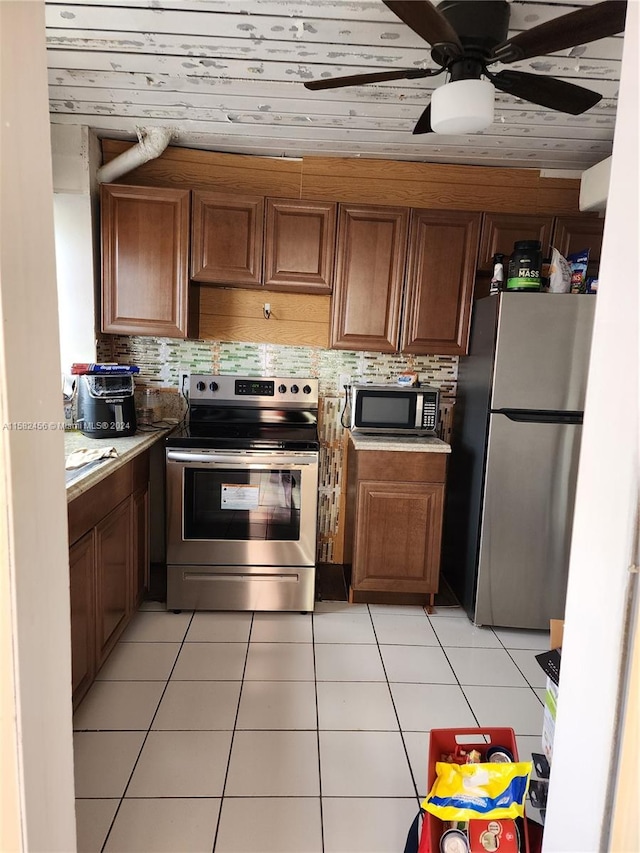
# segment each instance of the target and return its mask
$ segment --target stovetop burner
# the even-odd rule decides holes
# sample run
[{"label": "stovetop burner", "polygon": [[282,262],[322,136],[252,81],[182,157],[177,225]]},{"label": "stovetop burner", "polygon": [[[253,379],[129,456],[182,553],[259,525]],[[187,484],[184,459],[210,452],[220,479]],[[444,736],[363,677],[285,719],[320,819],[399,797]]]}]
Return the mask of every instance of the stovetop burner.
[{"label": "stovetop burner", "polygon": [[199,447],[205,449],[227,448],[254,449],[319,450],[319,444],[316,427],[295,427],[265,426],[256,424],[225,426],[214,428],[208,425],[186,423],[166,439],[167,447],[182,448]]},{"label": "stovetop burner", "polygon": [[190,381],[190,404],[187,422],[166,439],[167,446],[175,448],[230,449],[255,449],[318,450],[317,417],[318,392],[317,380],[281,378],[258,378],[194,375]]}]

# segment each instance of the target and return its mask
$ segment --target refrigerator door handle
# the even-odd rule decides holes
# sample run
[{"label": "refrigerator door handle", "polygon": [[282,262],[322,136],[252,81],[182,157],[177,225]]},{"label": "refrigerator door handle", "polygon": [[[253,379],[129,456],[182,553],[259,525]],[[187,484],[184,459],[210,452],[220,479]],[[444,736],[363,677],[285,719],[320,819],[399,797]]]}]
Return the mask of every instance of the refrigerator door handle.
[{"label": "refrigerator door handle", "polygon": [[513,422],[522,423],[545,423],[568,424],[583,424],[583,412],[577,411],[550,411],[528,410],[503,408],[491,410],[491,414],[499,414],[503,415]]}]

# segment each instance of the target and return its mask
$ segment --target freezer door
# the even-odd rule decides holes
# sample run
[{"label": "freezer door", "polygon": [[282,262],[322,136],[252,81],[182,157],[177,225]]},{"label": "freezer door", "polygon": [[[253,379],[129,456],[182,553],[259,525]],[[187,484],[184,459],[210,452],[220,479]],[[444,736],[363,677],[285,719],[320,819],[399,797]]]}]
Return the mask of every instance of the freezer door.
[{"label": "freezer door", "polygon": [[580,424],[534,423],[513,422],[506,415],[494,414],[490,420],[487,460],[480,540],[475,622],[479,625],[548,629],[550,618],[564,618],[570,544],[581,433]]},{"label": "freezer door", "polygon": [[567,410],[583,412],[596,297],[589,295],[530,293],[503,293],[500,299],[491,409]]}]

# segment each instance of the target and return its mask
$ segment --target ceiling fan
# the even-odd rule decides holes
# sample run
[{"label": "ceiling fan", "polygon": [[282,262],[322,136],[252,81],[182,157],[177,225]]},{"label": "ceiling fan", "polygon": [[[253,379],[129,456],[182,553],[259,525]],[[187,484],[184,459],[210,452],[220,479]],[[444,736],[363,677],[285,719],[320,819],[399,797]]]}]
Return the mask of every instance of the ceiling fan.
[{"label": "ceiling fan", "polygon": [[443,0],[436,6],[427,0],[382,0],[386,6],[431,46],[431,56],[438,69],[409,69],[368,73],[304,82],[306,89],[320,90],[387,81],[427,78],[448,72],[448,82],[434,90],[431,102],[423,112],[413,130],[414,134],[434,132],[448,134],[476,132],[483,130],[493,122],[494,94],[496,89],[553,110],[579,115],[594,106],[602,97],[599,93],[555,78],[512,70],[490,71],[489,66],[496,63],[506,64],[563,50],[617,34],[625,28],[626,0],[606,0],[565,14],[508,38],[510,4],[505,0]]}]

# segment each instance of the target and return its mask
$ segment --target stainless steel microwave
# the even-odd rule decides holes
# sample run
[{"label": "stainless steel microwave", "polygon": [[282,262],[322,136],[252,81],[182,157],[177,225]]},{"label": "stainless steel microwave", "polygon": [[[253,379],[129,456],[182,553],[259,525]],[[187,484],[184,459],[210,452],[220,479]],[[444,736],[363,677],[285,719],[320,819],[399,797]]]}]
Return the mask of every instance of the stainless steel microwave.
[{"label": "stainless steel microwave", "polygon": [[438,421],[439,405],[439,390],[429,386],[361,385],[352,385],[351,390],[351,430],[356,432],[382,434],[430,435],[435,433]]}]

